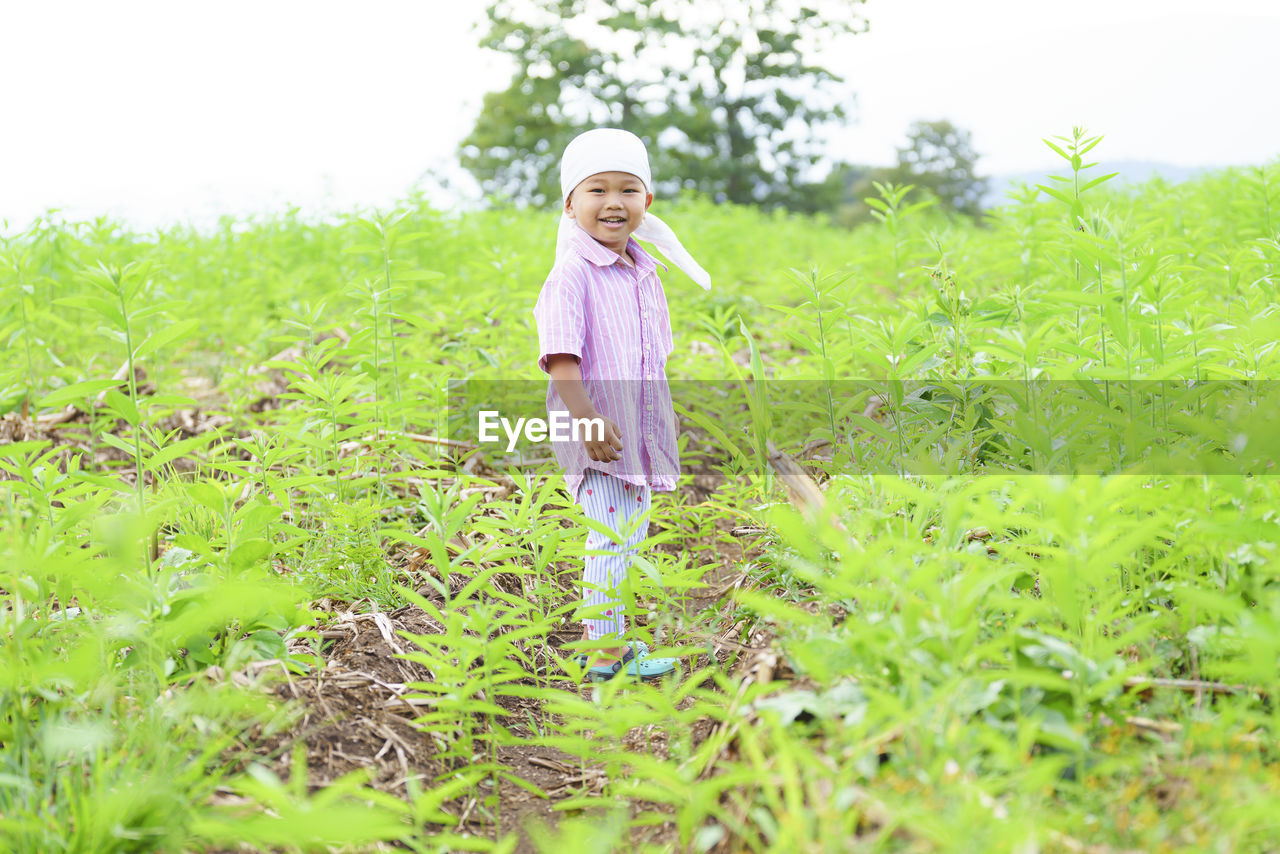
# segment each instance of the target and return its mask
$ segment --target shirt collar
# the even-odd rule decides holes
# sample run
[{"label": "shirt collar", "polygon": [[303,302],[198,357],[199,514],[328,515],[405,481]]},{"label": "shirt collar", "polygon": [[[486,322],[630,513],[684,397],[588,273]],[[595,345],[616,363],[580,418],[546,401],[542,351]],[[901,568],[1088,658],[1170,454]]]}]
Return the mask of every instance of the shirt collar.
[{"label": "shirt collar", "polygon": [[[622,261],[621,257],[595,240],[579,225],[575,224],[571,245],[583,258],[600,267],[606,267]],[[662,266],[665,273],[667,268],[642,248],[632,236],[627,245],[635,262],[637,270],[644,275],[656,271],[657,266]]]}]

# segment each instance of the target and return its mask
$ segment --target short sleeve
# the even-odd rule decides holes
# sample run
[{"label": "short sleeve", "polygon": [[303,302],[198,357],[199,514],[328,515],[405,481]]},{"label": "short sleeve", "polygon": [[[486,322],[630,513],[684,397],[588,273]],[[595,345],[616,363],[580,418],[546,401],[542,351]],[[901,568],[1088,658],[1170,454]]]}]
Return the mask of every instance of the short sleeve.
[{"label": "short sleeve", "polygon": [[585,347],[585,297],[584,276],[565,265],[553,271],[543,286],[534,310],[539,342],[539,366],[544,372],[548,371],[547,357],[559,353],[571,354],[581,360]]}]

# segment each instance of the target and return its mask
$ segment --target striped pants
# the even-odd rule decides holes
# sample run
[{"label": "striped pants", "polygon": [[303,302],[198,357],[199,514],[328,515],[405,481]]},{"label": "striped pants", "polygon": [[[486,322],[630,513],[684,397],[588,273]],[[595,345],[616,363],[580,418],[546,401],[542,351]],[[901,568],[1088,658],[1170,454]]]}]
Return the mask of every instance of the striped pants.
[{"label": "striped pants", "polygon": [[625,633],[625,622],[622,610],[621,589],[637,546],[647,535],[647,521],[641,521],[630,535],[621,534],[636,523],[636,516],[647,516],[650,508],[650,490],[646,487],[627,483],[615,477],[593,469],[586,469],[578,494],[578,501],[587,516],[619,534],[616,540],[594,530],[589,531],[586,544],[583,596],[588,615],[584,620],[590,640],[615,636],[619,638]]}]

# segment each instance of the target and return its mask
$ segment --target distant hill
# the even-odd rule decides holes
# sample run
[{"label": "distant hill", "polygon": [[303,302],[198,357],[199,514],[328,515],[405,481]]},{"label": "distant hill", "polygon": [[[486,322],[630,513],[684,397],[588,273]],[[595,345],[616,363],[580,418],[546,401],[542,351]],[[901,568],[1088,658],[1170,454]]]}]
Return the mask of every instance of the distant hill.
[{"label": "distant hill", "polygon": [[[1184,181],[1211,170],[1211,167],[1189,167],[1150,161],[1115,161],[1102,163],[1084,173],[1091,178],[1112,172],[1120,172],[1115,182],[1140,183],[1158,175],[1168,181],[1175,183]],[[1046,166],[1043,170],[1003,174],[991,176],[988,185],[988,190],[981,202],[985,208],[1007,203],[1006,193],[1009,189],[1021,184],[1049,184],[1048,174],[1062,175],[1067,164],[1063,163],[1061,167]]]}]

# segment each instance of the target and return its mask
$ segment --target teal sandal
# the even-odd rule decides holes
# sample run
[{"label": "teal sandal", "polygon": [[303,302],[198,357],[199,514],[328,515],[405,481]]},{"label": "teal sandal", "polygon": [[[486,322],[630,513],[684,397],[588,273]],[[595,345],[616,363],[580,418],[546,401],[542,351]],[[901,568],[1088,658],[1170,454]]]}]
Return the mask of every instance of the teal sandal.
[{"label": "teal sandal", "polygon": [[610,680],[620,673],[644,681],[653,681],[675,671],[676,660],[671,658],[656,658],[649,656],[647,650],[641,655],[636,655],[633,649],[628,649],[622,660],[609,666],[590,667],[587,671],[588,678],[593,682],[601,682]]},{"label": "teal sandal", "polygon": [[[642,658],[649,653],[649,647],[643,640],[629,641],[627,644],[630,648],[636,657]],[[581,668],[587,667],[588,658],[586,653],[575,654],[574,661]]]}]

